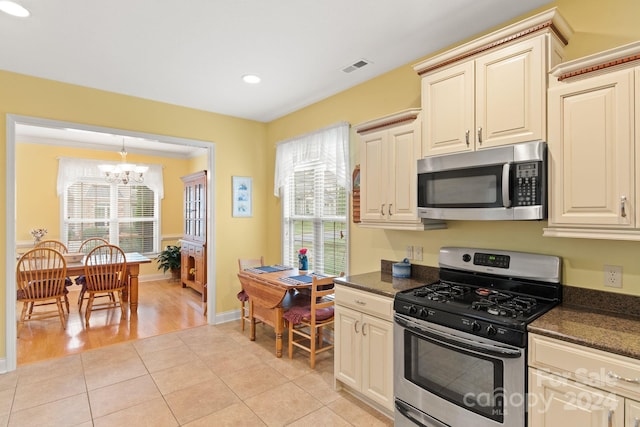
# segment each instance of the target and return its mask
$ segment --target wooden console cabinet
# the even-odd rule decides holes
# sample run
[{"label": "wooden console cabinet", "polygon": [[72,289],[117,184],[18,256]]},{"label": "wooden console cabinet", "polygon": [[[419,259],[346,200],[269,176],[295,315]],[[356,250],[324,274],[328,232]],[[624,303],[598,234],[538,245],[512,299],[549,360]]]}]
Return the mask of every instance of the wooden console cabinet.
[{"label": "wooden console cabinet", "polygon": [[191,287],[202,294],[202,302],[207,303],[207,291],[206,287],[207,275],[206,253],[207,239],[206,226],[207,204],[206,196],[207,178],[206,170],[181,177],[184,184],[183,209],[183,237],[180,241],[181,245],[181,279],[183,287]]}]

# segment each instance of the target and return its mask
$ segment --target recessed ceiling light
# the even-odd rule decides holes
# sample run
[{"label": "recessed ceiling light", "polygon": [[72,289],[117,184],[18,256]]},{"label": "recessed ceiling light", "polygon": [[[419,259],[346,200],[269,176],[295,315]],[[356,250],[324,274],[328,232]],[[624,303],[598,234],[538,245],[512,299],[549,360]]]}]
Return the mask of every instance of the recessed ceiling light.
[{"label": "recessed ceiling light", "polygon": [[255,84],[260,83],[261,79],[259,76],[251,74],[247,74],[242,76],[243,81],[250,84]]},{"label": "recessed ceiling light", "polygon": [[2,0],[0,3],[0,10],[10,15],[18,17],[28,17],[30,14],[30,12],[22,6],[14,2],[6,0]]}]

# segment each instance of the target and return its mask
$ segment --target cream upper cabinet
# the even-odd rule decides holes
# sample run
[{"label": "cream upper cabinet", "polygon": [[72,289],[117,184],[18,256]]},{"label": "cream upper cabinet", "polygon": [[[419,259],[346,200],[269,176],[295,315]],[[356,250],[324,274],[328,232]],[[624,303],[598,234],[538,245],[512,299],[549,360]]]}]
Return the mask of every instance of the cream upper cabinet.
[{"label": "cream upper cabinet", "polygon": [[[561,65],[553,73],[554,79],[548,93],[549,159],[549,225],[544,230],[544,236],[594,238],[624,240],[640,240],[640,215],[637,208],[640,189],[635,177],[640,171],[639,151],[640,99],[640,69],[637,64],[627,63],[624,58],[640,55],[640,43],[636,43]],[[618,62],[626,62],[624,66],[618,66]]]},{"label": "cream upper cabinet", "polygon": [[425,155],[433,155],[473,150],[520,142],[545,139],[545,107],[546,71],[543,57],[545,36],[539,36],[497,50],[482,56],[424,76],[422,80],[422,100],[425,113],[423,129]]},{"label": "cream upper cabinet", "polygon": [[438,221],[423,222],[417,215],[417,160],[421,158],[421,121],[419,109],[410,109],[402,112],[363,123],[355,126],[359,138],[361,199],[360,203],[361,225],[370,227],[415,230],[423,230],[427,228],[444,228],[443,223]]},{"label": "cream upper cabinet", "polygon": [[610,226],[632,228],[636,225],[633,217],[634,151],[632,111],[633,113],[633,70],[624,70],[569,83],[549,89],[549,133],[550,181],[552,185],[552,196],[549,225],[579,225]]},{"label": "cream upper cabinet", "polygon": [[534,140],[546,140],[546,100],[547,74],[551,67],[561,60],[564,46],[571,30],[558,14],[553,10],[518,23],[417,64],[414,68],[422,77],[423,135],[423,155],[428,156],[456,152],[471,151],[503,145]]},{"label": "cream upper cabinet", "polygon": [[640,404],[637,400],[640,396],[640,364],[638,360],[535,334],[529,334],[529,372],[528,409],[529,427],[638,427],[640,418]]}]

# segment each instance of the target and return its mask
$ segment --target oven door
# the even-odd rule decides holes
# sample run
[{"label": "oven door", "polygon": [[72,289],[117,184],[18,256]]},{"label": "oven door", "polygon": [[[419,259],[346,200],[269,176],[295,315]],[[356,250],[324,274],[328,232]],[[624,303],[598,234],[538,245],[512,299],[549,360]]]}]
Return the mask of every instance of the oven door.
[{"label": "oven door", "polygon": [[[416,424],[430,426],[465,426],[483,427],[508,426],[524,426],[526,410],[525,380],[526,370],[524,349],[509,346],[487,339],[395,313],[394,334],[394,386],[398,419],[406,421],[408,425]],[[404,425],[401,420],[395,425]]]}]

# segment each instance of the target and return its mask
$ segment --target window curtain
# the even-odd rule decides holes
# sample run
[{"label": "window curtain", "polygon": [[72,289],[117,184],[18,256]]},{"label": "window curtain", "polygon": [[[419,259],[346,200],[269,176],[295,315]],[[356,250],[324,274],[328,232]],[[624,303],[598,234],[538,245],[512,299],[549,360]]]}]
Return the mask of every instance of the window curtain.
[{"label": "window curtain", "polygon": [[276,150],[276,159],[274,183],[274,195],[280,198],[280,190],[294,172],[295,167],[305,163],[320,161],[326,166],[326,170],[336,175],[338,185],[348,189],[350,188],[351,175],[349,171],[349,123],[341,122],[304,135],[292,138],[278,143]]},{"label": "window curtain", "polygon": [[[111,162],[100,160],[73,158],[59,158],[57,189],[58,196],[62,196],[67,188],[75,182],[84,178],[103,178],[103,173],[99,170],[98,165],[105,164],[110,164],[117,165],[119,162]],[[150,165],[144,164],[150,168],[143,176],[144,180],[142,184],[147,186],[158,195],[160,199],[164,199],[164,191],[162,165]]]}]

